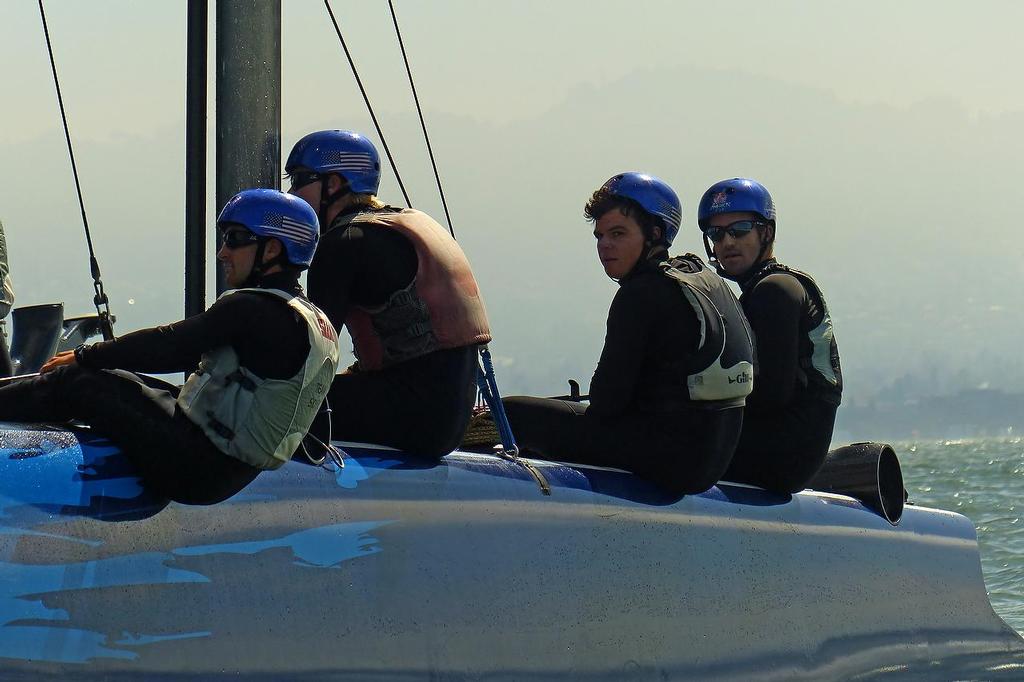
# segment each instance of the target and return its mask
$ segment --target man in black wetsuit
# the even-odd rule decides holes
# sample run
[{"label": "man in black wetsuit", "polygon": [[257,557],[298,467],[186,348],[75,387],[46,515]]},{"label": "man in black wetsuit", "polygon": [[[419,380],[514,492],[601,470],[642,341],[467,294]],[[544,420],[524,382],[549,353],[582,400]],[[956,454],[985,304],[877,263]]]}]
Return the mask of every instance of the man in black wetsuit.
[{"label": "man in black wetsuit", "polygon": [[590,385],[589,406],[567,401],[528,397],[510,397],[503,402],[519,445],[526,451],[550,459],[623,468],[635,472],[677,494],[701,492],[714,485],[728,466],[741,428],[743,399],[749,392],[753,367],[750,333],[735,297],[721,278],[693,254],[670,259],[667,251],[679,229],[681,209],[676,193],[663,181],[640,172],[615,175],[591,196],[584,213],[594,224],[598,255],[606,274],[620,284],[608,313],[606,341]]},{"label": "man in black wetsuit", "polygon": [[738,282],[743,292],[740,301],[756,337],[757,355],[754,389],[747,401],[742,436],[726,478],[782,492],[795,492],[804,489],[824,461],[831,439],[836,411],[841,399],[842,377],[837,347],[827,306],[818,286],[810,275],[783,265],[775,259],[776,208],[766,188],[754,180],[737,178],[718,182],[704,193],[698,208],[698,219],[709,257],[723,275]]},{"label": "man in black wetsuit", "polygon": [[336,438],[389,445],[422,456],[439,457],[457,448],[464,434],[476,396],[477,347],[491,339],[482,299],[467,259],[453,237],[433,219],[418,210],[389,207],[376,198],[380,177],[380,159],[372,143],[357,132],[326,130],[308,134],[293,147],[286,164],[292,192],[317,210],[324,233],[308,275],[309,298],[323,309],[338,329],[344,324],[352,338],[357,362],[335,379],[329,394]]},{"label": "man in black wetsuit", "polygon": [[[315,214],[303,201],[274,190],[245,190],[228,201],[217,222],[224,239],[219,255],[230,290],[205,312],[170,325],[136,331],[122,337],[59,354],[44,364],[40,375],[0,387],[0,419],[11,421],[80,420],[111,439],[137,465],[147,486],[168,497],[186,503],[207,504],[226,499],[248,484],[263,469],[276,469],[289,459],[310,426],[334,375],[338,358],[337,337],[326,316],[305,300],[297,279],[313,258],[319,228]],[[134,372],[167,373],[193,371],[181,389]]]}]

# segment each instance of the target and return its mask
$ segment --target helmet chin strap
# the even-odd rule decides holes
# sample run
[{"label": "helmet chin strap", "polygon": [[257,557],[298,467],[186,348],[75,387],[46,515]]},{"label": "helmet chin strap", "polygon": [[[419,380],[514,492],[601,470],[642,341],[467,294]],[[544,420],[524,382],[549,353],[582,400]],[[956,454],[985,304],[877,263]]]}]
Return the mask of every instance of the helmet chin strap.
[{"label": "helmet chin strap", "polygon": [[642,255],[637,261],[628,273],[621,279],[610,278],[614,281],[619,282],[638,270],[655,257],[663,253],[667,254],[668,248],[663,242],[653,242],[649,240],[645,240],[645,250]]},{"label": "helmet chin strap", "polygon": [[724,269],[714,253],[711,241],[706,234],[702,234],[703,241],[709,264],[715,269],[718,275],[724,278],[731,278]]},{"label": "helmet chin strap", "polygon": [[254,257],[254,262],[249,274],[242,286],[245,287],[260,287],[266,274],[266,270],[276,265],[286,266],[289,262],[286,253],[283,249],[279,255],[268,261],[264,261],[266,245],[269,240],[268,238],[264,238],[257,242],[257,247]]},{"label": "helmet chin strap", "polygon": [[645,245],[647,248],[645,260],[649,260],[661,254],[667,254],[669,248],[662,242],[652,242],[648,241]]},{"label": "helmet chin strap", "polygon": [[321,180],[321,188],[320,203],[318,212],[321,234],[331,227],[326,223],[326,217],[329,207],[335,202],[350,193],[348,182],[343,179],[341,188],[337,192],[330,193],[328,189],[329,179],[331,174]]},{"label": "helmet chin strap", "polygon": [[248,276],[242,286],[245,287],[257,287],[261,284],[264,274],[264,270],[267,265],[263,263],[267,239],[263,238],[258,241],[256,250],[254,257],[253,265]]},{"label": "helmet chin strap", "polygon": [[748,278],[756,270],[760,267],[764,260],[765,255],[774,241],[775,233],[775,226],[773,221],[768,222],[772,230],[770,240],[766,235],[762,233],[761,246],[757,257],[751,267],[738,279],[741,280]]}]

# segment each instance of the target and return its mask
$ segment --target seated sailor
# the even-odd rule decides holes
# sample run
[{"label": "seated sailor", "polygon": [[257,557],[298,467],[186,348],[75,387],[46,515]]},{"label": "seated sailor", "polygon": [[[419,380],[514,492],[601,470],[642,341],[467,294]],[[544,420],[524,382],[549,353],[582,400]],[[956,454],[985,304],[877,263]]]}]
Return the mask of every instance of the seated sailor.
[{"label": "seated sailor", "polygon": [[598,256],[607,275],[620,284],[609,309],[605,344],[590,385],[589,406],[570,401],[529,397],[510,397],[503,402],[516,439],[523,450],[549,459],[624,468],[649,479],[676,493],[696,493],[711,487],[726,470],[741,429],[744,399],[751,389],[752,348],[749,330],[735,297],[724,281],[693,254],[670,259],[667,252],[680,226],[681,207],[676,193],[663,181],[642,173],[622,173],[611,178],[591,196],[584,215],[593,222]]},{"label": "seated sailor", "polygon": [[779,263],[773,255],[776,232],[776,208],[767,188],[754,180],[737,178],[718,182],[705,192],[698,207],[698,223],[703,232],[707,254],[722,275],[739,283],[742,290],[741,303],[755,336],[757,353],[754,390],[747,400],[742,436],[725,479],[761,486],[779,492],[794,492],[805,488],[827,455],[842,389],[842,378],[838,352],[828,308],[818,286],[810,275]]},{"label": "seated sailor", "polygon": [[[79,420],[113,440],[138,467],[146,485],[179,502],[205,504],[224,500],[246,486],[261,470],[278,468],[288,460],[305,435],[326,394],[338,360],[337,337],[326,316],[305,299],[297,278],[311,261],[319,235],[316,215],[302,200],[274,190],[255,189],[241,192],[227,203],[216,222],[224,237],[218,256],[230,288],[207,311],[170,325],[136,331],[119,338],[59,354],[45,364],[40,375],[0,387],[0,419],[11,421]],[[193,371],[181,389],[134,372],[167,373]]]},{"label": "seated sailor", "polygon": [[346,328],[351,336],[357,363],[335,378],[328,397],[336,418],[333,425],[335,438],[389,445],[420,456],[441,457],[456,448],[462,439],[475,401],[478,346],[491,340],[484,304],[468,260],[454,238],[432,218],[421,211],[389,207],[375,197],[380,181],[380,159],[371,141],[356,132],[328,130],[307,134],[293,147],[286,164],[292,192],[317,210],[324,233],[308,274],[309,298],[323,309],[337,329]]}]

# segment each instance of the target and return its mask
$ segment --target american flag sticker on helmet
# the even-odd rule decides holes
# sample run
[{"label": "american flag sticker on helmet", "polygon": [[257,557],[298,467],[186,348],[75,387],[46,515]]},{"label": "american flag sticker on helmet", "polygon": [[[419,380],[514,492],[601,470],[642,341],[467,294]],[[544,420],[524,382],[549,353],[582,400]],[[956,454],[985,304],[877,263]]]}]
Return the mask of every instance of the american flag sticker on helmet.
[{"label": "american flag sticker on helmet", "polygon": [[314,231],[311,226],[307,225],[283,215],[269,212],[264,218],[264,226],[266,236],[278,236],[286,238],[294,242],[305,244],[312,242],[314,238]]},{"label": "american flag sticker on helmet", "polygon": [[667,216],[674,225],[678,225],[681,221],[681,215],[680,211],[666,201],[661,200],[658,204],[659,211],[664,215]]},{"label": "american flag sticker on helmet", "polygon": [[323,153],[323,164],[331,166],[331,170],[368,171],[375,170],[376,166],[374,160],[367,155],[363,154],[358,154],[334,150],[330,150]]}]

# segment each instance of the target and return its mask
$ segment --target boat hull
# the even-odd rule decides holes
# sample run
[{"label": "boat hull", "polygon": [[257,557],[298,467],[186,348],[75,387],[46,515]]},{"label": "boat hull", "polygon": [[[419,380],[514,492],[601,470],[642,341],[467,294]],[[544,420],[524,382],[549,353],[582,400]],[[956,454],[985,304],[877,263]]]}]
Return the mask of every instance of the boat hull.
[{"label": "boat hull", "polygon": [[994,614],[986,596],[974,528],[963,515],[909,506],[897,528],[848,497],[808,492],[788,497],[724,483],[701,495],[673,498],[628,473],[536,462],[550,495],[524,466],[489,455],[454,453],[438,464],[370,446],[347,446],[344,469],[293,464],[262,474],[247,489],[224,503],[207,507],[169,504],[141,488],[126,459],[107,443],[76,430],[12,427],[0,431],[0,586],[0,676],[4,679],[199,679],[236,678],[374,680],[492,680],[837,679],[949,674],[1012,679],[1021,675],[1023,641]]}]

